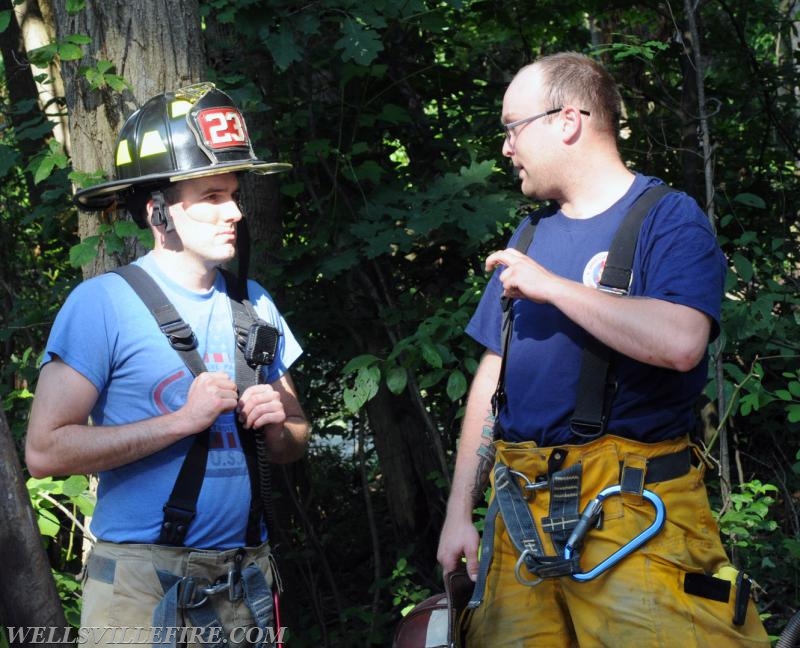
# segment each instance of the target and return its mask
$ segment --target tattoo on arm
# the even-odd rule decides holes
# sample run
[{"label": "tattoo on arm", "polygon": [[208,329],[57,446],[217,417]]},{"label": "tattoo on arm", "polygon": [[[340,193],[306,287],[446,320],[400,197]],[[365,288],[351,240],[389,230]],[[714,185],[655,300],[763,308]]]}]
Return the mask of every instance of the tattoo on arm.
[{"label": "tattoo on arm", "polygon": [[485,490],[489,482],[490,472],[494,463],[495,455],[495,447],[493,443],[495,415],[489,410],[485,419],[481,437],[481,444],[477,451],[479,461],[471,494],[473,502],[477,503],[483,498]]}]

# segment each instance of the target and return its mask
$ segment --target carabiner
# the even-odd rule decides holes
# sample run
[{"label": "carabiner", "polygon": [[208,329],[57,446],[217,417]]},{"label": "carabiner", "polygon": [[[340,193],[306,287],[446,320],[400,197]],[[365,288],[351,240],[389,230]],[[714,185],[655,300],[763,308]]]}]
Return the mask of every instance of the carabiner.
[{"label": "carabiner", "polygon": [[[653,505],[655,516],[653,523],[630,541],[588,571],[572,574],[572,578],[577,581],[584,582],[595,578],[643,545],[660,532],[666,518],[665,505],[659,496],[655,493],[646,489],[640,494]],[[587,505],[575,530],[568,540],[564,550],[564,559],[571,559],[576,556],[583,537],[599,514],[602,507],[603,500],[614,495],[622,495],[621,485],[614,485],[604,489]]]}]

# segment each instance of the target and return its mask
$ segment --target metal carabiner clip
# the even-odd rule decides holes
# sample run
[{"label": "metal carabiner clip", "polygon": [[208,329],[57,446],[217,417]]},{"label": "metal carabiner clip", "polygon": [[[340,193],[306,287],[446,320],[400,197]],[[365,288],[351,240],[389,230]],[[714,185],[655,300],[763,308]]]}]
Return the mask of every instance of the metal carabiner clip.
[{"label": "metal carabiner clip", "polygon": [[[653,523],[630,541],[588,571],[570,575],[575,580],[581,582],[592,580],[642,546],[661,531],[666,518],[666,512],[664,503],[656,493],[645,489],[641,494],[645,499],[651,503],[655,511],[655,517]],[[613,485],[602,490],[586,507],[577,526],[565,545],[564,552],[565,559],[571,559],[577,555],[579,547],[588,530],[594,523],[602,508],[602,501],[609,497],[622,494],[621,485]]]}]

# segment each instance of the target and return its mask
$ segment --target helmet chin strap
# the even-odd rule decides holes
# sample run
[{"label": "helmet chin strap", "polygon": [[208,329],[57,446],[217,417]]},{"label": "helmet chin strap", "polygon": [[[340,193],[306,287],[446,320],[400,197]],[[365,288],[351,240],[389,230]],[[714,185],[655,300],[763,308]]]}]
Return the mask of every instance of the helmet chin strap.
[{"label": "helmet chin strap", "polygon": [[157,190],[152,192],[152,200],[153,202],[151,220],[153,226],[157,227],[165,225],[165,232],[170,232],[174,230],[174,224],[169,213],[169,208],[164,198],[163,192]]}]

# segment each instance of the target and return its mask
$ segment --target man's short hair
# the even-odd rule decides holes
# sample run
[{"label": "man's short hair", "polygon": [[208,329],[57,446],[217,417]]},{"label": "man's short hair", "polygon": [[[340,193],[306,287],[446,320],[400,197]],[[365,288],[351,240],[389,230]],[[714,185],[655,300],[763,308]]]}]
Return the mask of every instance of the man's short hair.
[{"label": "man's short hair", "polygon": [[596,127],[613,133],[615,137],[619,134],[622,111],[622,100],[616,82],[602,64],[587,56],[576,52],[564,52],[543,57],[535,61],[534,65],[541,73],[544,84],[544,93],[549,105],[554,108],[569,104],[583,110],[588,110]]}]

